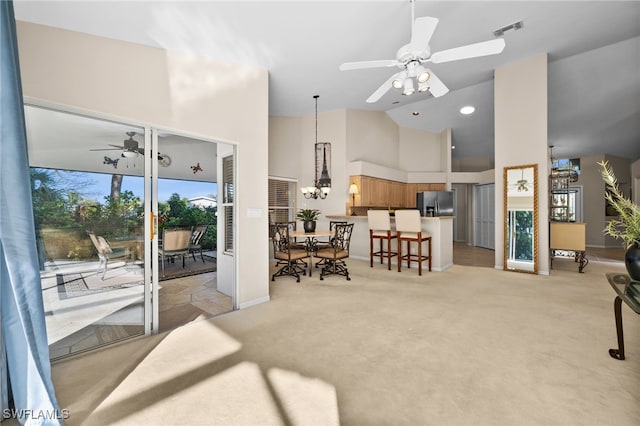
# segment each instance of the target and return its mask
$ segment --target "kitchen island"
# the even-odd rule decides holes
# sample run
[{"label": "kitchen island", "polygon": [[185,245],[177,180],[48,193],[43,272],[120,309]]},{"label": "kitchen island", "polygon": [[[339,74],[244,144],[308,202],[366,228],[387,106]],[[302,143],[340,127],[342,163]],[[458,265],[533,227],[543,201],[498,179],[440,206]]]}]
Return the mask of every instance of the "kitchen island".
[{"label": "kitchen island", "polygon": [[[422,228],[423,232],[428,232],[432,238],[432,271],[443,271],[453,265],[453,216],[440,216],[438,217],[421,217]],[[351,238],[350,249],[350,257],[369,261],[369,232],[367,216],[326,215],[327,220],[339,220],[354,223],[353,233]],[[392,240],[392,251],[397,251],[397,241]],[[391,216],[391,223],[392,229],[395,229],[395,218]],[[391,262],[397,264],[397,258],[393,257]],[[413,253],[416,249],[415,243],[411,248]],[[417,264],[413,263],[411,268],[417,268]],[[379,263],[379,259],[375,257],[374,261]],[[422,251],[426,251],[425,247]]]}]

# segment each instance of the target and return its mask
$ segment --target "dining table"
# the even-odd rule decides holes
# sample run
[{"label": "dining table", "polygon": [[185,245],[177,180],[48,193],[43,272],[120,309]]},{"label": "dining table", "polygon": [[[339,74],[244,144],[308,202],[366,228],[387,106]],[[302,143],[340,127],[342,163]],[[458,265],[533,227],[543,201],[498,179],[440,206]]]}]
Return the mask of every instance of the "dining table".
[{"label": "dining table", "polygon": [[326,243],[328,243],[328,240],[333,236],[335,232],[334,230],[327,229],[325,230],[316,230],[313,232],[307,232],[300,230],[293,231],[289,234],[296,239],[300,238],[300,239],[304,238],[304,242],[309,258],[308,272],[310,277],[312,276],[313,262],[313,255],[318,249],[318,245],[326,242],[318,240],[318,237],[328,237]]}]

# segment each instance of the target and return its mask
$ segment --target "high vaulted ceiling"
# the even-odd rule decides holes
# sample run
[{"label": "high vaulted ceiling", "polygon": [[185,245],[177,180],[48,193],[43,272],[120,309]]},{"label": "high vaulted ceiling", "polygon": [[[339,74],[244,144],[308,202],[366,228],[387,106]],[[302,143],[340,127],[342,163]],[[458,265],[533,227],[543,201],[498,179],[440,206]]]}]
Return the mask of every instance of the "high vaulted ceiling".
[{"label": "high vaulted ceiling", "polygon": [[[499,55],[431,65],[432,69],[451,91],[440,99],[423,92],[406,97],[392,89],[375,104],[364,102],[397,68],[386,68],[339,71],[338,66],[344,62],[395,58],[396,51],[411,38],[411,2],[407,0],[377,1],[254,1],[196,1],[80,2],[15,0],[16,19],[153,46],[192,53],[226,62],[247,64],[270,70],[270,115],[300,116],[314,114],[314,94],[319,94],[318,111],[342,108],[386,111],[400,126],[436,132],[452,127],[454,158],[493,157],[493,69],[543,53],[548,53],[549,145],[554,145],[554,157],[575,157],[593,154],[609,154],[633,160],[640,158],[640,2],[636,1],[497,1],[416,1],[415,16],[436,16],[440,21],[430,42],[432,52],[493,39],[494,30],[519,21],[524,23],[523,29],[505,32],[506,49]],[[476,111],[472,116],[462,116],[458,109],[464,105],[475,105]]]}]

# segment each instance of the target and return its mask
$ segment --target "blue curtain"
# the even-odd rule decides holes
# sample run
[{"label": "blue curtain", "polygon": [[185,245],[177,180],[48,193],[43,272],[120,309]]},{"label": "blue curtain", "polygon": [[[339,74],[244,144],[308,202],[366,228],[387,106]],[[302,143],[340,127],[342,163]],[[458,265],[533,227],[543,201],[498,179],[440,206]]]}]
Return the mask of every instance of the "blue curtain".
[{"label": "blue curtain", "polygon": [[5,362],[0,368],[8,369],[9,387],[6,382],[7,372],[0,374],[4,382],[0,388],[4,392],[2,400],[5,404],[10,390],[18,420],[23,424],[37,424],[52,425],[61,424],[61,414],[56,400],[52,382],[40,278],[37,256],[31,197],[22,93],[19,68],[13,1],[0,1],[0,331],[0,338],[3,342]]}]

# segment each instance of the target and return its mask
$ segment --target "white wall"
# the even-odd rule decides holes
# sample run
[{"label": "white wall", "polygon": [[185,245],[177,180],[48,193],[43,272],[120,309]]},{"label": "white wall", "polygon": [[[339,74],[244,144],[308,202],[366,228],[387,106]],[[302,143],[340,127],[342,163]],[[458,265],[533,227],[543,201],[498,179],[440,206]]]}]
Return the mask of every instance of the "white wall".
[{"label": "white wall", "polygon": [[547,54],[542,54],[523,61],[503,66],[495,71],[494,95],[495,115],[495,224],[495,263],[498,268],[503,268],[504,242],[503,168],[509,166],[538,164],[538,209],[538,267],[540,275],[549,273],[548,202],[548,176],[547,120],[548,116],[547,105]]},{"label": "white wall", "polygon": [[[18,21],[17,25],[23,90],[26,99],[98,115],[121,119],[125,122],[156,127],[207,139],[237,143],[238,162],[237,171],[237,277],[239,306],[245,306],[268,300],[268,240],[254,237],[264,234],[267,224],[268,106],[268,75],[266,71],[225,64],[202,58],[190,57],[154,48]],[[246,214],[251,207],[262,213],[258,218],[251,218]]]}]

